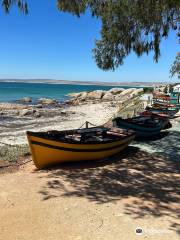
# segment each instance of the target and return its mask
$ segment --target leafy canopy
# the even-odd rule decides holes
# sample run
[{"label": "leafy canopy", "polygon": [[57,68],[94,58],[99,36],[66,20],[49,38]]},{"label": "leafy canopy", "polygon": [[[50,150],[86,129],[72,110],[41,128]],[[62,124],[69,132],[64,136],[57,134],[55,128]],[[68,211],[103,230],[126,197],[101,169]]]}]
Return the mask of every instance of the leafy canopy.
[{"label": "leafy canopy", "polygon": [[4,9],[6,13],[10,13],[9,12],[11,5],[13,5],[13,4],[18,6],[19,9],[26,14],[28,13],[28,9],[27,2],[23,0],[0,0],[0,3]]},{"label": "leafy canopy", "polygon": [[[170,31],[172,30],[177,32],[178,37],[180,37],[180,0],[57,0],[57,6],[60,11],[69,12],[79,17],[88,9],[92,14],[92,16],[98,17],[102,22],[101,35],[101,39],[96,41],[96,46],[93,51],[96,62],[99,67],[104,70],[114,69],[123,64],[124,59],[128,56],[130,52],[134,51],[138,57],[145,53],[147,54],[152,50],[154,53],[154,60],[157,62],[160,56],[160,43],[163,38],[167,38]],[[27,3],[23,0],[0,0],[7,11],[13,3],[17,4],[20,9],[27,10]]]},{"label": "leafy canopy", "polygon": [[170,71],[171,77],[172,77],[177,74],[177,75],[180,80],[180,52],[178,52],[175,60],[172,66]]}]

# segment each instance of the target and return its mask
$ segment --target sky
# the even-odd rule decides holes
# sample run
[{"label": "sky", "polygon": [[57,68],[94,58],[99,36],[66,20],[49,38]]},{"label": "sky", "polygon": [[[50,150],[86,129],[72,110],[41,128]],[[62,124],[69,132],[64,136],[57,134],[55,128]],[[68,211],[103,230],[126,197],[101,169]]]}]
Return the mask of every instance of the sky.
[{"label": "sky", "polygon": [[151,81],[156,82],[171,81],[178,82],[177,77],[170,78],[169,70],[171,65],[175,58],[177,51],[179,51],[178,40],[174,32],[171,33],[168,39],[163,41],[161,45],[161,57],[158,63],[153,62],[153,53],[139,58],[134,54],[131,54],[125,59],[124,64],[114,71],[104,71],[98,68],[93,57],[92,50],[95,46],[95,39],[100,39],[100,32],[101,22],[96,18],[92,18],[88,12],[79,18],[68,13],[63,13],[57,10],[56,5],[56,1],[33,0],[29,0],[29,14],[25,16],[17,10],[14,6],[8,15],[3,12],[2,7],[0,10],[0,25],[1,29],[0,44],[0,79],[45,79],[91,81],[103,81],[114,82],[129,81],[127,82],[140,81],[146,82]]}]

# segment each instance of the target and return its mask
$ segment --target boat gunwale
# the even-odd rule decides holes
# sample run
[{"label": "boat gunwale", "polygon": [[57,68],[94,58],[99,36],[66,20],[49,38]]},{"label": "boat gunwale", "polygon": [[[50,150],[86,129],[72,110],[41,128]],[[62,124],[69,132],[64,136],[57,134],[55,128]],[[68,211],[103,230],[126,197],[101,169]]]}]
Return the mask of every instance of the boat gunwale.
[{"label": "boat gunwale", "polygon": [[[104,144],[105,144],[121,141],[128,138],[135,137],[135,132],[125,131],[129,133],[128,134],[124,136],[116,136],[116,138],[105,141],[100,142],[100,141],[81,142],[79,141],[71,140],[70,142],[70,139],[58,139],[47,137],[41,136],[41,134],[44,134],[48,132],[35,132],[27,131],[26,133],[28,137],[30,136],[42,139],[59,143],[64,143],[78,145],[76,144],[85,145]],[[74,129],[76,130],[70,130],[58,131],[56,132],[63,133],[73,133],[80,129]],[[30,141],[32,141],[31,139]]]},{"label": "boat gunwale", "polygon": [[[117,119],[117,117],[115,120],[118,127],[121,127],[122,125],[125,127],[126,127],[135,131],[146,132],[156,132],[160,131],[162,127],[160,123],[159,122],[159,126],[153,127],[142,126],[137,123],[133,122],[128,122],[124,119],[120,118]],[[121,122],[116,122],[119,120]],[[125,124],[126,126],[124,126]]]}]

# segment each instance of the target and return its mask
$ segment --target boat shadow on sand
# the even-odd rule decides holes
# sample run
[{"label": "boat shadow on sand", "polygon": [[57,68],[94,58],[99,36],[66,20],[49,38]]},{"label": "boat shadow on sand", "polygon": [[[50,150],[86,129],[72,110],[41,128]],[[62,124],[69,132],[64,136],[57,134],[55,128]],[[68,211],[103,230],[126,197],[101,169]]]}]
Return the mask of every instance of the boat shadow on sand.
[{"label": "boat shadow on sand", "polygon": [[[148,216],[160,217],[165,215],[169,220],[171,229],[180,233],[177,222],[179,218],[177,210],[180,199],[179,172],[180,166],[180,161],[173,159],[153,155],[139,150],[139,148],[130,146],[125,150],[123,152],[103,161],[93,162],[86,162],[62,164],[58,167],[39,171],[46,174],[43,177],[47,178],[46,184],[42,186],[39,192],[42,196],[42,200],[46,201],[52,198],[65,197],[79,197],[87,199],[98,204],[101,204],[120,201],[128,198],[128,203],[123,204],[123,208],[124,214],[130,215],[134,218],[141,218]],[[33,173],[39,172],[38,170]]]}]

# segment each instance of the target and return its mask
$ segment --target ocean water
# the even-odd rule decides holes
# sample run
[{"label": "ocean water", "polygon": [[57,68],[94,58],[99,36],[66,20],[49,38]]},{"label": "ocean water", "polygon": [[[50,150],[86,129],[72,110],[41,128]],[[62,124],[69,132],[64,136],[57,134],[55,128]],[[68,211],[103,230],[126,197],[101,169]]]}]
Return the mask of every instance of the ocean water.
[{"label": "ocean water", "polygon": [[[69,97],[65,96],[69,93],[76,92],[84,91],[103,90],[108,90],[114,87],[115,86],[109,86],[87,85],[80,85],[62,84],[58,84],[36,83],[27,83],[7,82],[0,82],[0,102],[14,102],[24,97],[30,97],[35,101],[39,98],[45,97],[48,98],[54,98],[59,101],[63,101]],[[119,86],[117,87],[130,88],[127,86]]]}]

